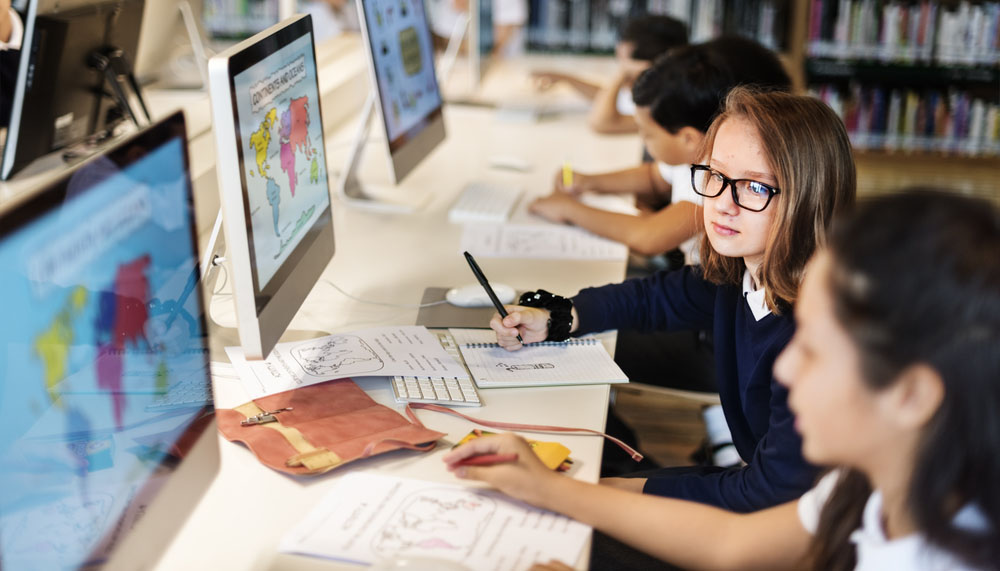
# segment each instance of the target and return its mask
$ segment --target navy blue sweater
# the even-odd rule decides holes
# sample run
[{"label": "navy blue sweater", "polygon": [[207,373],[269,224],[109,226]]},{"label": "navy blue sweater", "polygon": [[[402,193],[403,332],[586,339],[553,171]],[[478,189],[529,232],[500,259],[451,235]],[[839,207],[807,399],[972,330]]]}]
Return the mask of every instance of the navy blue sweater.
[{"label": "navy blue sweater", "polygon": [[719,286],[702,279],[700,267],[687,267],[673,272],[662,272],[648,277],[581,291],[573,300],[578,313],[579,327],[575,335],[611,329],[633,329],[641,331],[697,329],[713,331],[716,368],[721,401],[736,449],[747,466],[713,473],[652,476],[645,482],[644,493],[692,500],[740,512],[754,511],[795,499],[813,485],[818,471],[801,456],[801,440],[794,428],[793,416],[787,405],[787,390],[772,378],[774,360],[794,334],[794,320],[788,313],[767,315],[757,322],[743,296],[741,287],[734,285]]}]

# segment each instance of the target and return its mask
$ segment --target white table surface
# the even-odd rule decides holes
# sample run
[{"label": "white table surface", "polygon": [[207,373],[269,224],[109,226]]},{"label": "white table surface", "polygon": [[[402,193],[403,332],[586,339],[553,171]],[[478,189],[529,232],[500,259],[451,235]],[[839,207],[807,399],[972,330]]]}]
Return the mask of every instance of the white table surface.
[{"label": "white table surface", "polygon": [[[524,211],[531,197],[546,194],[563,162],[570,159],[578,170],[593,171],[624,168],[637,162],[641,149],[637,137],[604,137],[590,133],[580,113],[568,113],[537,123],[503,122],[494,110],[485,107],[448,105],[445,114],[448,138],[390,194],[409,199],[425,195],[427,203],[413,215],[376,213],[352,208],[333,198],[336,254],[290,327],[334,333],[381,325],[413,325],[424,288],[475,282],[459,250],[460,226],[447,223],[447,211],[467,181],[482,180],[522,186],[526,191],[511,222],[539,221]],[[157,569],[322,569],[354,566],[276,552],[279,541],[323,496],[344,472],[374,469],[382,473],[443,482],[457,482],[439,459],[451,445],[475,427],[466,421],[438,413],[419,411],[418,416],[429,428],[447,433],[433,453],[399,451],[360,461],[321,476],[293,478],[260,465],[246,447],[220,439],[221,464],[218,475],[158,563]],[[481,390],[485,406],[468,412],[485,419],[603,429],[609,394],[608,384],[592,386]],[[478,261],[490,279],[523,290],[542,288],[569,296],[586,286],[622,280],[626,261],[526,260],[483,258]],[[197,135],[190,140],[200,229],[203,235],[217,205],[212,135],[204,123],[208,118],[207,102],[195,95],[173,98],[168,94],[153,98],[155,111],[182,104]],[[560,435],[556,438],[570,448],[575,462],[569,476],[593,482],[598,480],[602,443],[600,437]],[[341,168],[355,127],[350,120],[326,136],[332,186]],[[384,183],[389,180],[381,143],[369,144],[361,172],[365,182]],[[248,400],[237,380],[216,379],[217,407],[232,407]],[[356,379],[375,400],[402,412],[384,378]],[[234,326],[231,298],[223,290],[209,305],[213,322],[222,327]],[[515,155],[533,163],[529,173],[490,169],[489,158],[494,155]],[[339,293],[329,282],[365,300],[414,305],[404,308],[360,303]],[[10,193],[20,190],[16,184],[0,188]],[[613,345],[614,334],[604,334],[604,342]],[[216,343],[213,360],[223,360]],[[576,565],[586,567],[586,552]],[[218,339],[234,333],[228,329]]]}]

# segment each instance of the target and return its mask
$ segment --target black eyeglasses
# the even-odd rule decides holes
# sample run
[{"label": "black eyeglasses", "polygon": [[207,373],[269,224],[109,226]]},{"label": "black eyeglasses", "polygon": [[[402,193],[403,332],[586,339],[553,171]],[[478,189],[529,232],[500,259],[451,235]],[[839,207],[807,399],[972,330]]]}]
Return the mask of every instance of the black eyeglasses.
[{"label": "black eyeglasses", "polygon": [[763,211],[767,207],[774,195],[779,194],[780,190],[764,183],[748,179],[731,179],[706,165],[694,164],[691,168],[691,180],[693,188],[698,195],[711,198],[719,196],[728,185],[731,190],[734,202],[740,207],[750,211],[757,212]]}]

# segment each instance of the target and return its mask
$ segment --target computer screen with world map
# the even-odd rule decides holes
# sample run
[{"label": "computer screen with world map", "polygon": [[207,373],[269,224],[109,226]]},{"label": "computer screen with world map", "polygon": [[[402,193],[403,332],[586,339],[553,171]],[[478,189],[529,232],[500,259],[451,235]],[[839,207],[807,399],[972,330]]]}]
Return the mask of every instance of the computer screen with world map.
[{"label": "computer screen with world map", "polygon": [[249,358],[264,358],[276,342],[333,255],[333,237],[331,208],[311,19],[308,15],[288,19],[212,58],[209,63],[210,88],[217,153],[217,168],[227,247],[227,259],[233,272],[233,289],[241,344]]},{"label": "computer screen with world map", "polygon": [[[198,261],[183,116],[178,113],[87,164],[52,185],[0,210],[0,290],[5,306],[0,325],[0,513],[0,569],[66,569],[107,560],[133,530],[214,416],[208,368],[208,347],[198,282]],[[186,498],[198,498],[212,475],[206,465],[201,489],[193,479],[184,483]]]}]

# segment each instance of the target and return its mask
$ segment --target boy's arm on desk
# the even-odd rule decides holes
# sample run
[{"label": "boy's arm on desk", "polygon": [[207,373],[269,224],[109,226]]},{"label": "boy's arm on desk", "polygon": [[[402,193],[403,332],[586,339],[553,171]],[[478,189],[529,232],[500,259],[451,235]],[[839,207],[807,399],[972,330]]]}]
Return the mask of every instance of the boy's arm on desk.
[{"label": "boy's arm on desk", "polygon": [[613,212],[589,206],[564,193],[558,191],[549,196],[538,199],[529,206],[530,211],[551,221],[576,225],[602,237],[623,243],[631,250],[644,255],[656,255],[672,250],[700,231],[700,207],[690,202],[684,201],[672,204],[655,213],[638,216]]},{"label": "boy's arm on desk", "polygon": [[606,194],[663,195],[669,193],[671,186],[662,177],[655,163],[643,163],[639,165],[618,170],[600,173],[588,174],[573,172],[573,187],[565,188],[563,182],[563,169],[558,170],[554,179],[553,188],[557,190],[566,190],[577,193],[587,191]]}]

